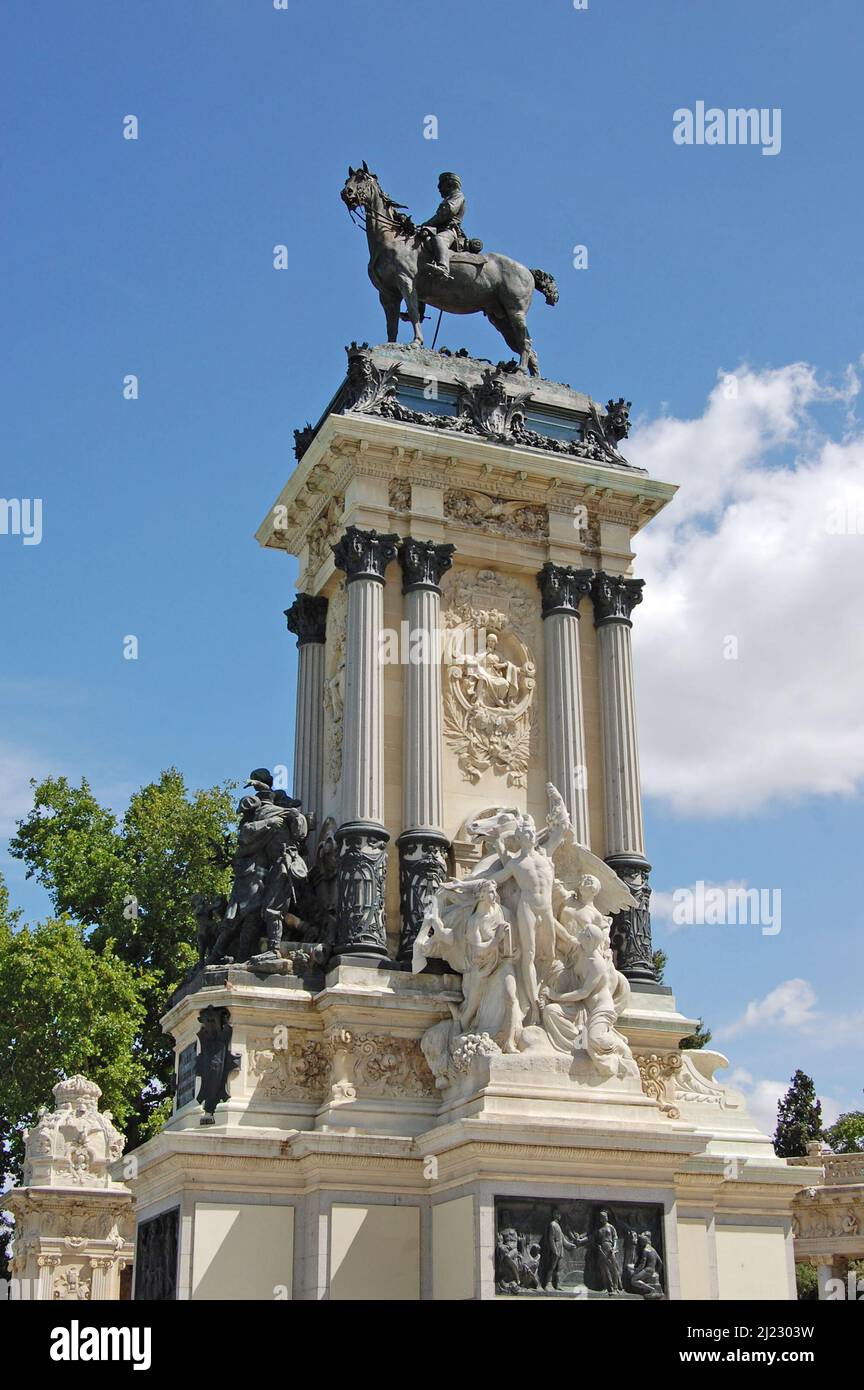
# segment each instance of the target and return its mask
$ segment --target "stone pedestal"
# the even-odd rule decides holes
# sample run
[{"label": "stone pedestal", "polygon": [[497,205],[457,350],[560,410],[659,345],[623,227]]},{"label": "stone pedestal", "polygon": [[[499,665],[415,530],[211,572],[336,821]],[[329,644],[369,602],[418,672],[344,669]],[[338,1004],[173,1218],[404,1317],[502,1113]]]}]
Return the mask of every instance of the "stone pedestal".
[{"label": "stone pedestal", "polygon": [[[794,1298],[791,1222],[794,1195],[811,1174],[780,1161],[749,1118],[743,1097],[712,1076],[724,1057],[680,1054],[677,1044],[695,1025],[677,1010],[672,996],[636,992],[620,1022],[639,1064],[640,1078],[597,1083],[583,1056],[478,1054],[455,1084],[438,1089],[422,1055],[421,1038],[461,1000],[460,978],[337,966],[317,988],[291,976],[263,978],[236,967],[210,972],[165,1015],[179,1055],[194,1042],[202,1008],[227,1006],[240,1065],[212,1126],[202,1127],[200,1105],[185,1100],[164,1132],[137,1151],[136,1202],[146,1255],[137,1257],[138,1287],[167,1288],[165,1259],[171,1260],[171,1295],[181,1299],[232,1298],[416,1300],[514,1297],[499,1286],[501,1222],[524,1223],[525,1210],[570,1203],[590,1226],[606,1210],[623,1240],[650,1225],[663,1262],[663,1298]],[[584,1298],[585,1252],[580,1246],[553,1296]]]},{"label": "stone pedestal", "polygon": [[121,1274],[133,1262],[132,1191],[111,1177],[112,1166],[122,1155],[123,1139],[111,1122],[110,1114],[97,1111],[100,1088],[80,1075],[54,1086],[55,1110],[42,1114],[27,1138],[23,1186],[5,1192],[3,1202],[15,1218],[12,1270],[12,1298],[64,1301],[111,1300],[121,1297]]}]

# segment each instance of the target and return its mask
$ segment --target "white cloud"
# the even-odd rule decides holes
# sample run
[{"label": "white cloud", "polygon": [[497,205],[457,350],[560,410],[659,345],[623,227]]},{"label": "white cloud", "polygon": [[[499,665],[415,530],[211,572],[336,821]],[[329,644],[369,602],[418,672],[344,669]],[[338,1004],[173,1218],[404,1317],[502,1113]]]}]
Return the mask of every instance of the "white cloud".
[{"label": "white cloud", "polygon": [[794,978],[781,983],[760,999],[750,1001],[742,1015],[733,1022],[715,1030],[716,1039],[724,1040],[767,1028],[775,1030],[788,1029],[807,1039],[809,1049],[828,1050],[840,1048],[858,1054],[864,1047],[864,1009],[843,1013],[831,1008],[819,1010],[816,992],[810,982],[801,978]]},{"label": "white cloud", "polygon": [[[819,385],[814,369],[800,362],[775,371],[737,373],[737,399],[727,399],[722,378],[712,392],[702,418],[687,421],[663,418],[634,430],[628,456],[656,477],[680,483],[680,493],[637,539],[636,573],[648,582],[634,627],[644,789],[681,813],[711,816],[755,812],[771,802],[807,795],[854,794],[864,777],[864,703],[860,698],[860,673],[864,666],[864,626],[860,621],[860,574],[864,558],[864,436],[859,430],[832,441],[818,432],[815,410],[852,400],[858,384],[851,375],[841,391]],[[737,659],[728,659],[729,638],[737,642]]]},{"label": "white cloud", "polygon": [[750,1000],[743,1015],[733,1023],[717,1030],[718,1039],[728,1039],[768,1024],[777,1027],[795,1028],[804,1031],[811,1025],[820,1021],[821,1016],[815,1009],[817,998],[815,991],[807,980],[796,978],[781,983],[760,1000]]}]

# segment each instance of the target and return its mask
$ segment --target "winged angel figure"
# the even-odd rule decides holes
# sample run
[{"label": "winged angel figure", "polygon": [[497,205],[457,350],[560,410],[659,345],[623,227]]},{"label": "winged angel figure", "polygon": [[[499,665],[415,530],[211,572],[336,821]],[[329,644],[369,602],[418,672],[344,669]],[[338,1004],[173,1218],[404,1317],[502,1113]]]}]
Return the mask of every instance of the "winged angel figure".
[{"label": "winged angel figure", "polygon": [[545,826],[538,830],[532,817],[514,808],[503,808],[469,823],[468,832],[486,851],[468,878],[443,884],[429,910],[415,944],[413,968],[420,971],[429,956],[440,956],[463,975],[464,1002],[449,1024],[435,1025],[432,1068],[439,1079],[466,1037],[486,1034],[497,1050],[573,1050],[583,1043],[596,1067],[605,1076],[624,1074],[634,1067],[628,1046],[613,1026],[629,999],[629,985],[614,965],[609,937],[612,914],[637,905],[628,888],[605,862],[575,841],[567,808],[554,785],[547,782],[549,809]]}]

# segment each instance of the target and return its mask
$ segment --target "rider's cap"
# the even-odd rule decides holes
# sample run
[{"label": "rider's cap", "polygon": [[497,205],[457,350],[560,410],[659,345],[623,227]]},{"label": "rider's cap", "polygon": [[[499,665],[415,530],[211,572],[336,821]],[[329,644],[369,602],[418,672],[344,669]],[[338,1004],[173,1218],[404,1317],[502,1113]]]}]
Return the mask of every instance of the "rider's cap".
[{"label": "rider's cap", "polygon": [[461,179],[457,174],[448,171],[440,174],[439,179],[439,183],[445,181],[454,183],[461,188]]},{"label": "rider's cap", "polygon": [[273,777],[269,770],[265,768],[257,768],[251,772],[246,785],[253,785],[257,783],[262,783],[272,789],[273,783]]}]

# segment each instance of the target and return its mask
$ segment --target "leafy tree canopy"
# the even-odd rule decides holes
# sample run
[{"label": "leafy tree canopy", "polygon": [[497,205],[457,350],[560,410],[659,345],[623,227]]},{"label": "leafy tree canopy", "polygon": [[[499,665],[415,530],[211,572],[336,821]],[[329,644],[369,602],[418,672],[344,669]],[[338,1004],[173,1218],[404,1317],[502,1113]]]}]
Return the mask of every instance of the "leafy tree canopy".
[{"label": "leafy tree canopy", "polygon": [[196,930],[191,908],[192,893],[226,892],[231,874],[215,853],[231,829],[235,809],[229,784],[188,794],[181,774],[172,767],[134,793],[122,820],[97,802],[86,779],[75,787],[63,776],[34,783],[34,805],[10,843],[10,852],[25,863],[28,877],[34,877],[46,888],[58,917],[69,917],[81,926],[81,941],[94,956],[120,961],[131,969],[143,1010],[138,1027],[136,1047],[145,1082],[125,1125],[132,1146],[160,1128],[173,1069],[173,1047],[158,1025],[168,998],[195,960]]},{"label": "leafy tree canopy", "polygon": [[109,950],[97,952],[88,947],[82,928],[65,917],[6,933],[0,937],[0,1043],[0,1142],[5,1150],[3,1168],[19,1180],[24,1151],[22,1129],[34,1123],[41,1105],[52,1105],[52,1087],[62,1078],[81,1071],[100,1086],[104,1095],[99,1104],[111,1110],[120,1128],[129,1120],[149,1072],[138,1042],[144,1015],[139,978],[132,969]]},{"label": "leafy tree canopy", "polygon": [[825,1132],[825,1139],[834,1153],[847,1153],[864,1152],[864,1111],[844,1112]]}]

